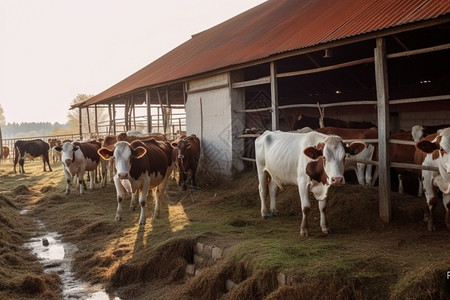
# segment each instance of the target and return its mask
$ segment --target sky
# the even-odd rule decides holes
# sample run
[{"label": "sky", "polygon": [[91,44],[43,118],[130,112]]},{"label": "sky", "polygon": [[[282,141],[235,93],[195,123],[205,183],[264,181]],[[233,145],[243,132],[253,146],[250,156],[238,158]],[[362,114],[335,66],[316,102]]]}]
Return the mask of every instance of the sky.
[{"label": "sky", "polygon": [[71,103],[79,94],[96,95],[137,71],[191,38],[192,35],[212,27],[265,1],[257,0],[117,0],[0,0],[0,104],[3,108],[6,123],[39,122],[66,123]]}]

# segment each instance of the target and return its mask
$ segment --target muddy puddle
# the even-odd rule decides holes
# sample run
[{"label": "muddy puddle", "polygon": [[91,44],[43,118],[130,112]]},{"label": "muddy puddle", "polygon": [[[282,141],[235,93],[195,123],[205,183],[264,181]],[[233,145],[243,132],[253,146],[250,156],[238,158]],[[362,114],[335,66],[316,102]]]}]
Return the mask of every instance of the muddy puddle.
[{"label": "muddy puddle", "polygon": [[[24,247],[28,248],[38,257],[46,272],[50,273],[54,272],[59,275],[62,283],[63,297],[68,300],[74,299],[109,300],[120,300],[120,298],[110,293],[106,293],[101,285],[92,285],[75,278],[74,272],[71,271],[71,266],[73,255],[78,249],[75,245],[68,243],[62,243],[60,235],[56,232],[47,232],[43,222],[37,220],[37,230],[34,237],[24,244]],[[20,213],[27,214],[26,209]]]}]

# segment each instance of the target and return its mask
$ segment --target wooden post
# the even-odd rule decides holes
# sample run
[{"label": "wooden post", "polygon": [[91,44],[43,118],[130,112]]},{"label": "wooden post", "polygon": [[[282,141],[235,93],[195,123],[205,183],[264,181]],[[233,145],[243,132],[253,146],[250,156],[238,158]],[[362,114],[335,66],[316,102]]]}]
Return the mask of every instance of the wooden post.
[{"label": "wooden post", "polygon": [[379,214],[382,221],[387,222],[391,222],[391,197],[390,174],[389,132],[389,96],[388,81],[387,68],[386,47],[384,38],[377,38],[376,43],[376,47],[374,50],[375,74],[376,84],[378,121],[379,157]]},{"label": "wooden post", "polygon": [[278,107],[278,91],[276,73],[277,72],[275,62],[270,62],[270,79],[271,95],[272,123],[272,131],[276,130],[279,128]]},{"label": "wooden post", "polygon": [[147,118],[147,133],[151,133],[152,131],[152,125],[151,108],[150,97],[150,93],[149,89],[146,89],[145,94],[146,103],[147,107],[146,106]]},{"label": "wooden post", "polygon": [[111,135],[113,122],[111,107],[111,103],[108,104],[108,109],[109,123],[108,134]]},{"label": "wooden post", "polygon": [[83,140],[82,123],[82,110],[80,105],[79,110],[79,132],[80,140]]},{"label": "wooden post", "polygon": [[113,103],[113,112],[112,110],[113,116],[112,120],[113,124],[113,134],[115,135],[117,134],[116,123],[116,104]]},{"label": "wooden post", "polygon": [[98,113],[97,104],[94,105],[95,117],[95,130],[96,138],[100,137],[99,136],[98,118]]},{"label": "wooden post", "polygon": [[124,116],[124,120],[125,126],[124,131],[128,131],[129,129],[128,125],[129,125],[128,119],[129,113],[129,100],[127,100],[129,99],[125,100]]},{"label": "wooden post", "polygon": [[87,122],[88,132],[90,136],[92,133],[90,119],[89,107],[86,107],[87,117]]}]

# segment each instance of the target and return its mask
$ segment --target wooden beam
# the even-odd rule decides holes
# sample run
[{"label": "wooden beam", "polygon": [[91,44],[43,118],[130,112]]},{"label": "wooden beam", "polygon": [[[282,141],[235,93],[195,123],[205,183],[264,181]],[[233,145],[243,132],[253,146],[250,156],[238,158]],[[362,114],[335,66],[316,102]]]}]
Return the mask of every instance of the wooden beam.
[{"label": "wooden beam", "polygon": [[392,217],[391,208],[390,164],[389,141],[389,92],[388,85],[386,47],[385,39],[381,37],[376,39],[376,47],[374,50],[375,74],[377,99],[378,105],[377,104],[378,122],[379,150],[379,215],[382,221],[389,223]]},{"label": "wooden beam", "polygon": [[271,111],[272,117],[272,129],[273,131],[278,129],[279,128],[278,107],[278,94],[277,77],[276,79],[277,73],[276,66],[275,62],[271,62],[270,65],[270,77],[271,99],[271,105],[272,113]]},{"label": "wooden beam", "polygon": [[149,89],[146,89],[145,93],[146,103],[147,121],[147,133],[151,133],[152,131],[152,121],[151,108],[150,93]]},{"label": "wooden beam", "polygon": [[79,136],[81,141],[83,136],[82,129],[82,110],[80,106],[79,108]]}]

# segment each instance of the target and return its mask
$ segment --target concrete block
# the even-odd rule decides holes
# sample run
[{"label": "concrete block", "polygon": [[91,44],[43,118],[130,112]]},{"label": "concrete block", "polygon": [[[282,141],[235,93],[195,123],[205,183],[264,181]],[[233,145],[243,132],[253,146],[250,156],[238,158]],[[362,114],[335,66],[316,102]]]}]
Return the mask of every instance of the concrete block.
[{"label": "concrete block", "polygon": [[194,263],[195,265],[202,264],[204,260],[204,258],[197,254],[194,254]]},{"label": "concrete block", "polygon": [[221,248],[217,247],[213,247],[212,250],[212,258],[215,260],[220,260],[222,258],[222,254],[223,250]]},{"label": "concrete block", "polygon": [[195,276],[197,276],[203,272],[203,270],[201,269],[196,268],[195,271],[194,277]]},{"label": "concrete block", "polygon": [[206,245],[204,246],[203,255],[207,257],[212,257],[212,250],[213,246],[209,245]]},{"label": "concrete block", "polygon": [[188,264],[186,267],[186,273],[190,275],[195,275],[195,265],[193,264]]},{"label": "concrete block", "polygon": [[286,280],[286,275],[283,273],[278,273],[277,276],[277,280],[279,285],[281,286],[286,285],[287,281]]},{"label": "concrete block", "polygon": [[204,244],[202,243],[197,243],[196,246],[195,250],[197,254],[201,254],[199,255],[203,254],[204,248]]},{"label": "concrete block", "polygon": [[226,282],[226,289],[228,292],[232,290],[238,286],[237,284],[232,281],[228,279]]}]

